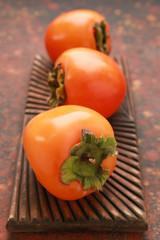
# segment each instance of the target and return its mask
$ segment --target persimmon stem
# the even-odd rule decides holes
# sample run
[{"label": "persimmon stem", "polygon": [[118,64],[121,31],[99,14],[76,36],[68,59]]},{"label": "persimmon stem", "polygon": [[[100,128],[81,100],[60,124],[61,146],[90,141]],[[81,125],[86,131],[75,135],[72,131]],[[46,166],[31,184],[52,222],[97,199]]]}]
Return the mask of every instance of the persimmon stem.
[{"label": "persimmon stem", "polygon": [[48,101],[49,105],[53,107],[56,107],[64,104],[65,98],[66,96],[64,86],[64,72],[60,64],[59,65],[50,72],[49,71],[48,78],[48,86],[50,91],[50,95]]},{"label": "persimmon stem", "polygon": [[109,32],[106,31],[106,23],[103,19],[100,23],[95,23],[94,26],[94,38],[95,36],[96,46],[97,50],[98,50],[106,54],[108,54],[109,48],[108,50],[107,44],[106,42],[109,37]]},{"label": "persimmon stem", "polygon": [[104,159],[110,156],[114,156],[116,153],[116,141],[114,137],[110,136],[105,139],[104,136],[96,137],[94,134],[87,130],[82,130],[82,137],[80,142],[72,147],[70,151],[70,156],[64,162],[61,167],[61,179],[62,183],[66,184],[70,184],[72,181],[77,180],[81,183],[84,190],[94,189],[94,191],[98,190],[102,190],[102,187],[108,177],[109,169],[103,169],[101,165]]}]

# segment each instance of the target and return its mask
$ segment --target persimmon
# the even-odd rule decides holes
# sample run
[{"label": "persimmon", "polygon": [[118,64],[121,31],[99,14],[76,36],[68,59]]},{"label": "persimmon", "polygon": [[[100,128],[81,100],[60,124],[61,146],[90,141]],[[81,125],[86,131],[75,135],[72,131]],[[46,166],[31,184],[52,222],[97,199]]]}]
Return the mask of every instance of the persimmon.
[{"label": "persimmon", "polygon": [[94,49],[109,54],[111,50],[111,41],[110,30],[109,25],[107,21],[102,15],[95,11],[86,9],[80,9],[71,11],[62,14],[55,18],[48,26],[46,30],[45,37],[45,44],[47,52],[53,62],[57,59],[59,55],[70,48],[83,47]]},{"label": "persimmon", "polygon": [[120,106],[125,96],[126,92],[126,81],[124,76],[120,68],[116,62],[112,58],[107,55],[96,50],[89,49],[85,48],[75,48],[66,51],[59,56],[55,63],[55,66],[49,74],[48,83],[50,91],[50,95],[49,104],[53,107],[60,105],[79,105],[87,107],[92,109],[98,112],[107,118],[114,114]]},{"label": "persimmon", "polygon": [[32,119],[30,121],[24,129],[23,138],[23,143],[25,152],[30,164],[32,167],[38,180],[50,193],[58,198],[66,200],[73,200],[81,198],[97,190],[101,190],[108,177],[110,176],[114,169],[116,164],[116,142],[113,130],[109,122],[100,114],[88,108],[74,105],[57,107],[39,114]]}]

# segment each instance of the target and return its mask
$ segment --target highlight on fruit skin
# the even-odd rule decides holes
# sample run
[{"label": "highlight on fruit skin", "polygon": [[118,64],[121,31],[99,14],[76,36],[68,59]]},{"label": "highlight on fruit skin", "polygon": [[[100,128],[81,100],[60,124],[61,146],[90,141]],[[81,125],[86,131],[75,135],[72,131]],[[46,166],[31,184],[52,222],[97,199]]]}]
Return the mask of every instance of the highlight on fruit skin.
[{"label": "highlight on fruit skin", "polygon": [[48,26],[45,33],[45,44],[47,53],[54,63],[59,56],[65,51],[72,48],[83,47],[94,49],[105,53],[109,55],[111,51],[111,36],[109,24],[105,18],[102,15],[95,11],[86,9],[80,9],[76,10],[73,10],[62,14],[55,18]]},{"label": "highlight on fruit skin", "polygon": [[48,101],[50,106],[55,107],[62,105],[79,105],[83,106],[88,107],[98,112],[107,118],[114,114],[120,106],[125,96],[127,87],[126,80],[123,73],[117,63],[109,56],[96,50],[85,48],[75,48],[66,51],[60,55],[56,61],[53,69],[49,72],[48,77],[48,83],[50,94],[49,100]]},{"label": "highlight on fruit skin", "polygon": [[82,198],[95,191],[99,190],[103,190],[103,186],[108,178],[114,170],[116,163],[117,156],[116,147],[116,141],[114,136],[114,132],[110,124],[102,115],[91,109],[85,107],[73,105],[67,105],[54,108],[36,115],[26,126],[23,133],[23,143],[25,152],[28,160],[38,180],[46,190],[56,197],[65,200],[74,200]]}]

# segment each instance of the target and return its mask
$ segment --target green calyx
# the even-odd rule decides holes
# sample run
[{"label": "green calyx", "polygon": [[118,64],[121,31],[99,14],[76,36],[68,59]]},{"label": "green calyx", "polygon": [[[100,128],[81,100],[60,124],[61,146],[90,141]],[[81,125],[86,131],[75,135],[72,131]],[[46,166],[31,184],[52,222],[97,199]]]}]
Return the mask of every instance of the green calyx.
[{"label": "green calyx", "polygon": [[65,98],[66,97],[64,85],[64,72],[60,64],[59,65],[50,72],[49,71],[48,78],[48,85],[50,93],[50,95],[48,101],[49,105],[53,107],[56,107],[64,104]]},{"label": "green calyx", "polygon": [[114,156],[116,153],[116,141],[114,137],[110,136],[105,139],[104,136],[96,137],[94,134],[87,130],[82,130],[82,135],[80,143],[73,146],[70,151],[70,156],[64,162],[61,167],[61,179],[62,183],[69,185],[72,181],[77,180],[81,183],[84,190],[88,190],[93,189],[94,191],[98,190],[102,190],[102,187],[106,181],[107,177],[108,177],[109,169],[103,169],[101,165],[104,159],[110,156]]},{"label": "green calyx", "polygon": [[109,32],[106,31],[106,23],[103,19],[100,23],[95,23],[94,26],[94,35],[96,42],[96,46],[97,50],[98,50],[106,54],[108,54],[109,49],[108,48],[106,42],[109,37]]}]

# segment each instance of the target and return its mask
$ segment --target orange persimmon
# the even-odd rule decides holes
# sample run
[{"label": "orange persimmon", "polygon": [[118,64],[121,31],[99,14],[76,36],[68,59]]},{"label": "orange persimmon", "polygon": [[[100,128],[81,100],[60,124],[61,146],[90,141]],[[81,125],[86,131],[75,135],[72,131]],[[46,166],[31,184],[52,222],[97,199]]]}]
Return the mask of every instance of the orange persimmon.
[{"label": "orange persimmon", "polygon": [[61,106],[41,113],[34,117],[27,125],[24,130],[23,137],[23,143],[26,155],[39,182],[52,194],[60,199],[69,200],[73,200],[81,198],[97,190],[101,190],[105,182],[114,170],[116,163],[116,143],[113,130],[109,122],[100,114],[88,108],[74,105],[70,105],[66,106]]},{"label": "orange persimmon", "polygon": [[64,13],[55,18],[48,26],[46,30],[45,37],[45,43],[46,49],[49,55],[53,62],[57,59],[59,55],[70,48],[83,47],[94,49],[109,54],[111,50],[111,39],[109,25],[108,23],[102,15],[95,11],[86,9],[79,9]]}]

